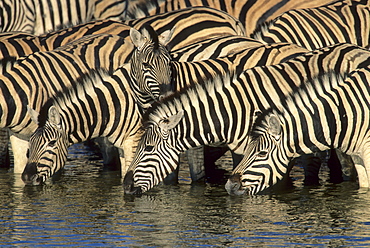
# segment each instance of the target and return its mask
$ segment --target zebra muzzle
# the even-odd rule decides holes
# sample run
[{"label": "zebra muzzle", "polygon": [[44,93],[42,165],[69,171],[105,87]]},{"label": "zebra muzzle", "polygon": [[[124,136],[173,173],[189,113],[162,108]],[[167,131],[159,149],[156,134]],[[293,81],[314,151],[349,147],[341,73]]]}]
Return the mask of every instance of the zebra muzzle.
[{"label": "zebra muzzle", "polygon": [[241,183],[241,175],[239,174],[234,174],[230,176],[230,177],[225,185],[225,189],[227,190],[228,194],[233,195],[241,195],[245,193],[245,190],[241,189],[242,184]]},{"label": "zebra muzzle", "polygon": [[142,193],[141,187],[136,187],[134,186],[133,175],[133,171],[131,170],[127,172],[124,178],[124,180],[123,185],[125,194],[136,195],[141,195]]},{"label": "zebra muzzle", "polygon": [[29,163],[31,164],[27,164],[22,174],[22,179],[26,185],[40,185],[42,182],[42,177],[39,176],[37,172],[37,168],[36,163]]}]

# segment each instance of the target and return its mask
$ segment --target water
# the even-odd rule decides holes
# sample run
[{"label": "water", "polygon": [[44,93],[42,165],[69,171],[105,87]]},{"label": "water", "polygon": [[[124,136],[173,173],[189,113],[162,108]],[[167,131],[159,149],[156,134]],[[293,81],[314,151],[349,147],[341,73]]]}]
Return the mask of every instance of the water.
[{"label": "water", "polygon": [[[176,186],[159,186],[140,197],[136,197],[124,195],[121,184],[122,180],[117,172],[103,169],[99,159],[88,160],[89,155],[81,145],[72,147],[66,170],[54,181],[38,187],[24,186],[19,174],[15,175],[11,172],[4,170],[0,174],[0,214],[0,246],[5,247],[40,247],[44,246],[59,247],[67,246],[76,247],[98,246],[105,247],[352,247],[370,247],[370,192],[359,192],[355,182],[347,182],[337,185],[326,183],[324,179],[320,187],[303,187],[302,169],[296,167],[292,173],[294,187],[271,195],[245,196],[241,197],[229,196],[225,191],[223,185],[191,184],[187,166],[182,166],[180,173],[180,183]],[[320,176],[325,179],[326,171]]]}]

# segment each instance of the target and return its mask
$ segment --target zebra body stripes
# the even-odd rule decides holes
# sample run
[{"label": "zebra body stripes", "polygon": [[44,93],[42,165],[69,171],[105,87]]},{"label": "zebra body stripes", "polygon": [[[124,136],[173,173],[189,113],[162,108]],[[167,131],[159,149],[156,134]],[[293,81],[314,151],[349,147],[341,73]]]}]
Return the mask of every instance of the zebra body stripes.
[{"label": "zebra body stripes", "polygon": [[179,0],[142,0],[144,1],[128,2],[127,18],[134,19],[150,15],[151,16],[189,7],[201,6],[205,6],[224,11],[239,20],[245,28],[248,36],[253,32],[258,25],[276,17],[289,10],[300,8],[311,8],[332,2],[332,0],[314,0],[310,1],[304,0],[294,0],[286,1],[282,0],[276,1],[266,1],[244,0],[189,0],[185,1]]},{"label": "zebra body stripes", "polygon": [[370,89],[369,85],[370,75],[370,67],[365,67],[354,71],[346,78],[342,75],[334,72],[321,75],[307,82],[296,91],[283,100],[281,106],[277,105],[263,112],[257,119],[250,133],[250,143],[246,149],[246,155],[241,162],[234,170],[226,185],[227,191],[231,194],[255,194],[275,184],[286,173],[288,164],[291,159],[300,155],[333,148],[337,148],[353,157],[359,180],[359,187],[370,188],[370,124]]},{"label": "zebra body stripes", "polygon": [[[98,34],[84,37],[52,51],[34,53],[24,58],[20,59],[3,75],[0,78],[2,82],[0,88],[3,93],[0,102],[2,113],[0,122],[1,128],[8,127],[19,139],[28,140],[29,135],[37,128],[30,120],[26,110],[28,105],[32,108],[38,111],[48,98],[58,91],[68,86],[83,74],[93,69],[98,68],[104,69],[110,72],[114,71],[124,64],[128,62],[134,49],[132,43],[127,41],[119,36]],[[15,161],[15,171],[23,170],[22,165],[26,163],[21,160],[24,157],[16,156],[21,161]],[[18,146],[13,148],[13,151],[17,151]],[[148,44],[152,40],[148,37]]]},{"label": "zebra body stripes", "polygon": [[345,73],[369,63],[370,59],[370,51],[350,44],[338,44],[302,55],[277,65],[255,67],[247,70],[238,77],[232,80],[228,77],[215,79],[205,84],[198,84],[183,91],[178,95],[165,100],[146,114],[145,123],[145,131],[139,143],[134,159],[124,179],[125,193],[139,194],[148,190],[162,181],[164,177],[178,166],[179,154],[189,148],[216,143],[224,143],[233,151],[238,154],[244,154],[247,143],[248,132],[254,120],[254,113],[270,106],[294,90],[306,78],[311,78],[324,72],[333,70]]},{"label": "zebra body stripes", "polygon": [[[67,149],[71,144],[82,142],[92,138],[101,137],[107,137],[110,142],[115,146],[123,150],[125,162],[129,165],[133,156],[134,149],[141,135],[141,116],[139,108],[134,99],[127,83],[126,78],[128,77],[127,70],[118,70],[112,75],[99,71],[97,72],[93,71],[81,77],[77,82],[72,84],[72,87],[58,93],[47,102],[42,108],[39,116],[34,116],[34,119],[39,120],[39,127],[36,131],[30,138],[29,160],[22,175],[22,178],[26,184],[39,185],[54,174],[63,167],[67,158]],[[123,168],[122,175],[125,175],[125,168]]]},{"label": "zebra body stripes", "polygon": [[319,7],[310,9],[302,9],[292,10],[283,14],[275,19],[258,27],[251,36],[255,39],[264,42],[269,43],[288,42],[296,44],[311,50],[339,43],[352,43],[366,48],[369,47],[370,37],[370,13],[368,1],[361,1],[342,0]]},{"label": "zebra body stripes", "polygon": [[126,7],[126,0],[4,0],[0,2],[0,32],[18,31],[25,32],[32,34],[39,35],[73,25],[89,22],[95,20],[111,19],[117,21],[121,19]]},{"label": "zebra body stripes", "polygon": [[[182,61],[182,57],[177,57],[180,61],[171,61],[172,80],[165,85],[158,81],[152,80],[148,82],[143,75],[137,76],[146,72],[139,69],[131,72],[134,80],[131,80],[131,87],[139,105],[146,109],[150,107],[155,102],[166,96],[183,89],[191,85],[202,83],[211,79],[217,75],[224,74],[231,72],[236,75],[249,68],[257,66],[276,64],[307,52],[309,51],[294,44],[285,43],[266,45],[246,42],[244,48],[239,41],[239,52],[230,53],[226,56],[210,59],[204,59],[200,61]],[[135,58],[133,57],[132,67],[136,65]]]},{"label": "zebra body stripes", "polygon": [[124,21],[123,23],[133,27],[139,30],[144,25],[151,25],[158,33],[162,33],[165,31],[174,29],[171,41],[166,46],[168,50],[172,51],[203,40],[218,37],[230,35],[238,35],[245,36],[245,30],[238,20],[226,13],[221,11],[206,7],[196,7],[192,8],[182,9],[149,17],[133,20]]}]

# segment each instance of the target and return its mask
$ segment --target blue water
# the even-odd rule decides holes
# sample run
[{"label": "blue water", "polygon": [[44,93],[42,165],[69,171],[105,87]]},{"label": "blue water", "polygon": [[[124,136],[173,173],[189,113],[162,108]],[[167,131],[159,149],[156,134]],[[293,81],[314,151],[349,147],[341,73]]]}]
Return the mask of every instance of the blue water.
[{"label": "blue water", "polygon": [[302,187],[303,173],[300,168],[295,168],[292,173],[294,188],[269,195],[235,197],[227,195],[223,186],[200,183],[191,185],[187,166],[181,166],[179,186],[159,186],[141,197],[125,196],[121,185],[122,181],[118,172],[106,170],[102,167],[100,159],[90,160],[85,148],[81,145],[72,148],[66,168],[59,178],[40,187],[25,187],[19,175],[6,170],[0,171],[0,214],[0,246],[5,247],[86,247],[90,246],[99,247],[353,247],[370,247],[370,192],[359,192],[355,182],[347,182],[336,185],[325,182],[325,171],[322,172],[322,187]]}]

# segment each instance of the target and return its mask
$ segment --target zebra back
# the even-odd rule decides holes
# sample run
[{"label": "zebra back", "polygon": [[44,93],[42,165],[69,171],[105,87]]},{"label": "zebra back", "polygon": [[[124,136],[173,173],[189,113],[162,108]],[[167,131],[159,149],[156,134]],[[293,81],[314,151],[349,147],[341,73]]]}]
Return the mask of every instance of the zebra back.
[{"label": "zebra back", "polygon": [[0,36],[0,59],[7,57],[19,57],[26,56],[32,53],[42,51],[49,51],[85,36],[95,34],[105,34],[118,35],[124,38],[129,38],[129,33],[130,27],[119,22],[108,20],[96,21],[84,24],[78,25],[65,29],[38,36],[21,32],[14,32],[2,33]]},{"label": "zebra back", "polygon": [[231,194],[255,194],[277,183],[287,171],[287,167],[290,160],[303,154],[310,154],[314,152],[337,148],[346,153],[353,156],[358,174],[360,187],[370,187],[370,181],[368,176],[370,160],[368,155],[370,134],[370,105],[369,101],[370,95],[369,81],[370,77],[370,67],[365,67],[354,71],[348,76],[338,73],[331,72],[321,75],[301,85],[298,89],[279,104],[263,112],[257,119],[250,133],[250,143],[247,147],[246,155],[240,163],[234,170],[226,185],[227,191]]},{"label": "zebra back", "polygon": [[309,80],[325,72],[334,71],[345,73],[368,65],[370,61],[370,51],[351,44],[336,44],[336,45],[313,51],[276,65],[254,67],[243,72],[239,77],[219,76],[204,84],[198,84],[181,91],[179,95],[174,95],[166,99],[146,113],[144,121],[145,131],[139,143],[135,156],[124,181],[126,193],[136,193],[145,192],[160,182],[177,167],[180,153],[190,148],[208,144],[219,143],[227,144],[232,151],[237,154],[244,154],[248,143],[248,133],[254,121],[255,113],[274,105],[308,79]]},{"label": "zebra back", "polygon": [[7,70],[5,74],[0,75],[2,96],[0,101],[0,105],[2,110],[1,127],[8,127],[14,132],[27,136],[35,130],[26,113],[27,104],[38,112],[43,103],[52,95],[56,92],[68,87],[78,77],[92,69],[99,68],[105,69],[109,71],[113,71],[122,65],[128,62],[134,47],[131,42],[128,42],[120,36],[102,34],[100,35],[92,35],[68,44],[68,46],[61,47],[52,51],[34,53],[17,61],[10,70]]},{"label": "zebra back", "polygon": [[216,1],[212,0],[190,0],[186,1],[176,0],[158,0],[154,1],[142,0],[141,1],[129,2],[128,7],[127,16],[132,19],[139,18],[146,16],[152,16],[184,8],[200,6],[205,6],[224,11],[239,20],[244,27],[248,36],[253,32],[258,25],[274,18],[275,18],[283,13],[293,9],[317,7],[332,2],[332,0],[323,0],[325,1],[315,0],[310,1],[304,0],[295,0],[285,1],[281,0],[277,1],[265,1],[243,0],[220,0]]},{"label": "zebra back", "polygon": [[118,21],[125,12],[126,8],[126,1],[120,0],[60,0],[56,1],[44,0],[5,0],[0,3],[0,32],[19,31],[25,32],[36,35],[39,35],[58,30],[63,28],[96,20],[105,20],[110,19]]},{"label": "zebra back", "polygon": [[[101,137],[107,137],[109,141],[116,146],[124,150],[125,162],[129,165],[133,155],[134,147],[140,137],[141,119],[139,109],[130,91],[127,83],[128,71],[124,69],[116,71],[113,75],[103,71],[92,71],[84,75],[64,91],[57,92],[41,109],[39,116],[35,116],[38,120],[39,128],[34,132],[30,138],[29,159],[22,176],[25,183],[35,185],[43,183],[48,178],[64,167],[65,162],[67,158],[67,149],[71,144],[82,142],[92,138]],[[125,168],[123,168],[123,176],[125,173]]]},{"label": "zebra back", "polygon": [[204,7],[195,7],[193,8],[188,8],[174,11],[134,20],[124,21],[124,23],[133,27],[139,29],[144,25],[151,25],[159,34],[164,32],[167,30],[174,30],[171,41],[166,46],[168,50],[172,51],[197,42],[215,37],[231,35],[245,35],[245,30],[238,20],[224,12],[210,8]]},{"label": "zebra back", "polygon": [[315,8],[301,9],[293,10],[283,14],[275,19],[267,23],[261,25],[251,36],[257,40],[268,43],[287,42],[294,43],[311,50],[339,43],[350,43],[365,47],[369,47],[370,37],[370,14],[368,1],[361,1],[341,0],[330,4]]}]

